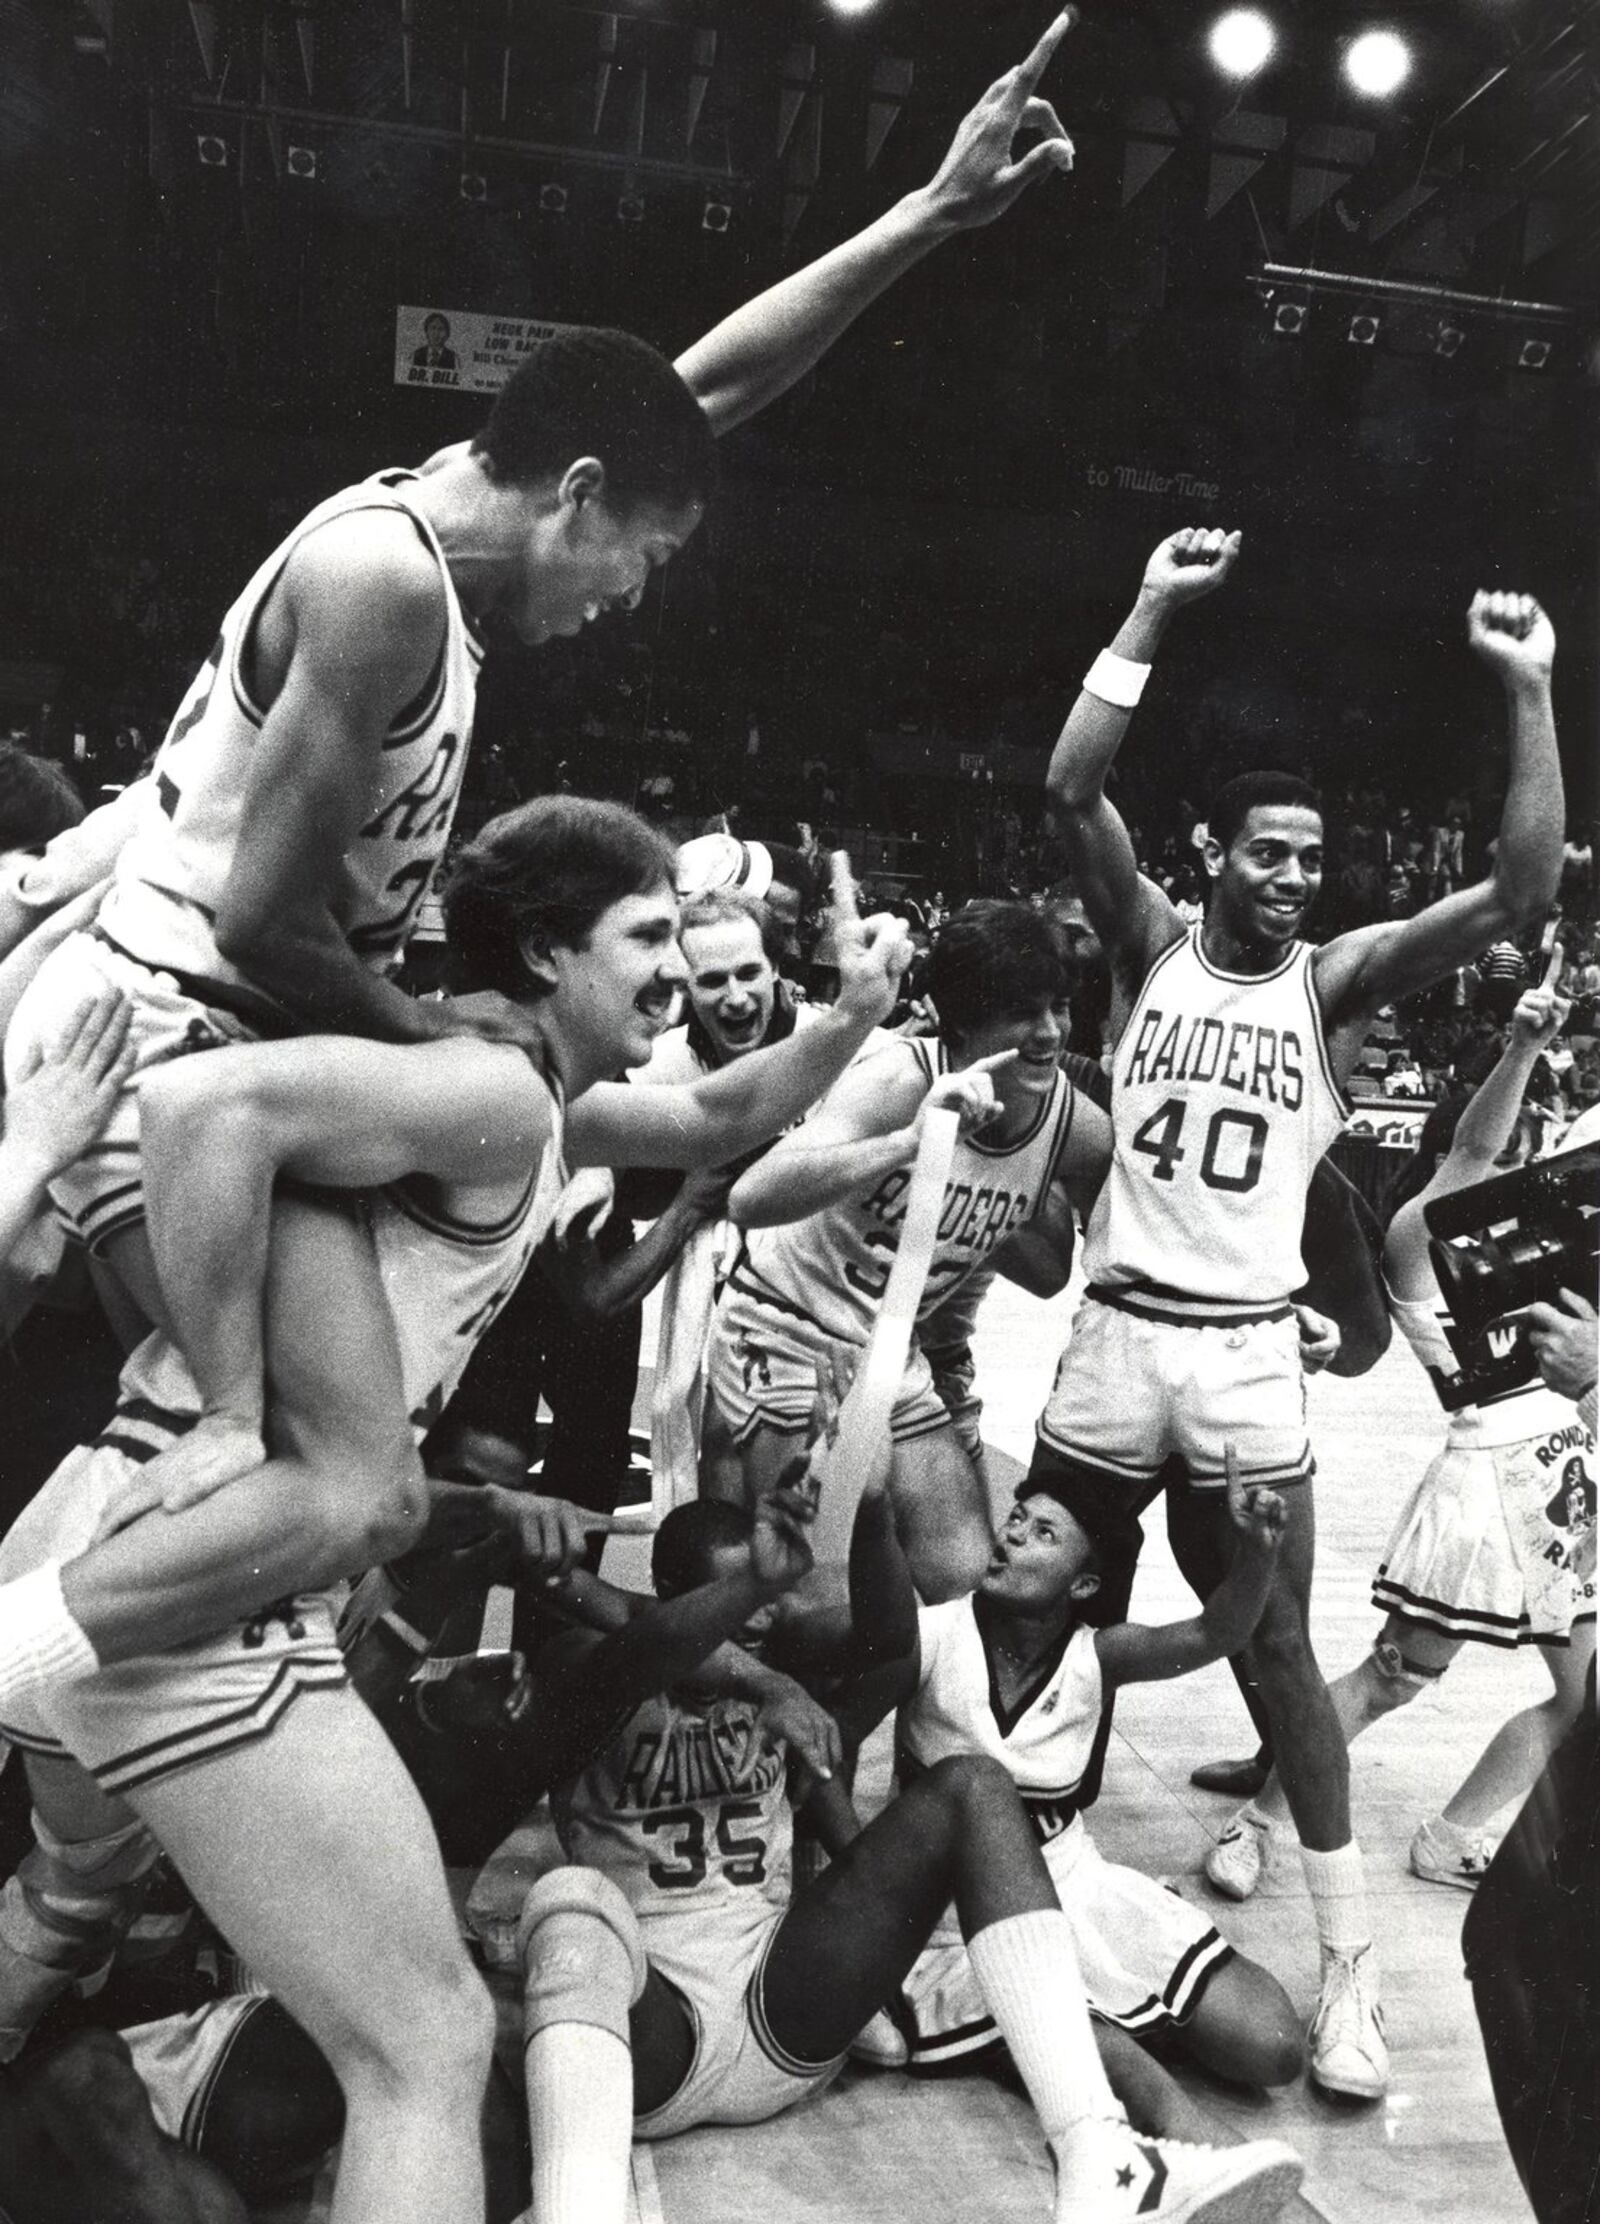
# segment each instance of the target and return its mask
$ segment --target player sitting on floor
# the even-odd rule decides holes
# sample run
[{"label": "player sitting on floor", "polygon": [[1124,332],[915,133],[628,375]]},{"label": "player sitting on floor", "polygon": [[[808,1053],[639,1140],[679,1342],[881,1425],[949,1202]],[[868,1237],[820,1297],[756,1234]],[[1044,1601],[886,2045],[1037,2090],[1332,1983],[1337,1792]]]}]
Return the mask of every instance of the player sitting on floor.
[{"label": "player sitting on floor", "polygon": [[[738,1704],[671,1695],[649,1702],[554,1803],[564,1847],[583,1865],[550,1872],[530,1892],[519,1928],[525,1971],[526,2078],[536,2174],[529,2224],[621,2224],[630,2137],[659,2138],[703,2123],[761,2122],[817,2091],[833,2077],[858,2029],[893,1995],[946,1903],[955,1898],[977,1982],[1032,2099],[1057,2163],[1056,2224],[1271,2217],[1300,2176],[1292,2151],[1271,2140],[1224,2151],[1135,2135],[1115,2104],[1096,2050],[1069,1926],[1010,1778],[993,1760],[969,1755],[939,1760],[849,1843],[815,1883],[790,1892],[791,1825],[781,1751],[743,1768],[747,1723]],[[662,1591],[705,1579],[745,1546],[750,1514],[708,1503],[675,1512],[658,1532],[655,1567]],[[890,1641],[914,1604],[901,1574],[902,1608],[881,1619],[871,1642]],[[887,1519],[876,1530],[891,1559],[875,1580],[881,1596],[900,1557]]]},{"label": "player sitting on floor", "polygon": [[[726,1432],[741,1449],[743,1480],[758,1492],[784,1463],[808,1422],[817,1370],[833,1353],[864,1348],[897,1250],[924,1113],[941,1105],[959,1109],[964,1131],[952,1161],[918,1319],[929,1318],[1003,1246],[1040,1245],[1070,1261],[1074,1208],[1085,1211],[1108,1161],[1109,1123],[1059,1071],[1068,984],[1065,952],[1052,924],[1023,904],[986,902],[970,906],[945,927],[930,956],[925,983],[940,1016],[941,1035],[893,1045],[858,1064],[803,1127],[786,1136],[738,1181],[730,1200],[733,1218],[752,1232],[731,1276],[714,1330],[708,1369],[710,1399]],[[914,1341],[891,1424],[895,1450],[890,1487],[914,1579],[923,1597],[943,1598],[969,1590],[988,1560],[992,1535],[986,1495]]]},{"label": "player sitting on floor", "polygon": [[[1367,1658],[1329,1687],[1347,1742],[1437,1682],[1465,1643],[1538,1646],[1554,1690],[1503,1723],[1439,1815],[1423,1819],[1410,1842],[1410,1868],[1423,1880],[1473,1890],[1494,1854],[1494,1820],[1525,1795],[1579,1714],[1595,1654],[1595,1443],[1571,1405],[1537,1379],[1499,1398],[1451,1411],[1444,1445],[1400,1508],[1373,1587],[1373,1601],[1387,1616]],[[1562,953],[1557,945],[1544,983],[1517,1002],[1505,1051],[1473,1097],[1440,1105],[1424,1124],[1416,1161],[1403,1179],[1385,1244],[1385,1262],[1395,1319],[1435,1383],[1445,1388],[1460,1366],[1444,1333],[1448,1313],[1430,1257],[1425,1211],[1430,1202],[1526,1161],[1533,1140],[1522,1102],[1529,1075],[1569,1010],[1553,989]],[[1273,1829],[1288,1822],[1288,1805],[1275,1775],[1255,1804],[1241,1810],[1207,1858],[1206,1873],[1219,1890],[1241,1900],[1254,1891],[1269,1860]]]},{"label": "player sitting on floor", "polygon": [[[1130,1532],[1080,1491],[1023,1482],[980,1586],[967,1597],[924,1608],[896,1690],[901,1781],[956,1755],[981,1755],[1003,1767],[1021,1795],[1073,1934],[1089,2005],[1095,2014],[1143,2038],[1175,2038],[1181,2050],[1217,2074],[1249,2084],[1281,2084],[1300,2074],[1304,2054],[1291,2002],[1267,1970],[1233,1951],[1200,1912],[1141,1872],[1103,1859],[1077,1805],[1107,1694],[1119,1685],[1183,1675],[1239,1650],[1260,1616],[1284,1521],[1282,1502],[1272,1491],[1241,1488],[1229,1451],[1229,1505],[1236,1539],[1233,1565],[1196,1618],[1170,1624],[1094,1626],[1094,1603],[1103,1569],[1128,1551]],[[929,2069],[997,2046],[999,2037],[954,1927],[942,1927],[906,1980],[903,1994],[913,2030],[912,2067]]]}]

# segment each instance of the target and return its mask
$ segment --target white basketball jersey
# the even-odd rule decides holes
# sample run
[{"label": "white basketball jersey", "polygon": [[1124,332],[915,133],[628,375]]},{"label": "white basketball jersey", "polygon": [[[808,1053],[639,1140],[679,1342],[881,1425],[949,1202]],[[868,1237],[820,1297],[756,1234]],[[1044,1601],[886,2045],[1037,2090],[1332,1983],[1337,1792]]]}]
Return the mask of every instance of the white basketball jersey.
[{"label": "white basketball jersey", "polygon": [[784,1755],[761,1746],[747,1774],[738,1771],[756,1709],[748,1700],[721,1698],[691,1707],[659,1695],[638,1708],[616,1740],[575,1779],[551,1794],[552,1815],[568,1859],[600,1870],[615,1882],[641,1916],[744,1914],[760,1919],[789,1906],[793,1834]]},{"label": "white basketball jersey", "polygon": [[[744,1253],[732,1272],[726,1306],[733,1321],[750,1305],[814,1327],[830,1338],[858,1345],[866,1342],[898,1245],[913,1167],[908,1165],[891,1171],[869,1191],[796,1222],[748,1231]],[[986,1142],[982,1130],[957,1141],[944,1196],[934,1253],[918,1312],[919,1328],[1008,1235],[1034,1218],[1045,1200],[1072,1127],[1076,1100],[1070,1084],[1060,1074],[1025,1132],[1009,1144]],[[887,1073],[889,1058],[910,1059],[926,1087],[949,1068],[944,1044],[924,1038],[881,1053]]]},{"label": "white basketball jersey", "polygon": [[1115,1053],[1112,1102],[1113,1158],[1086,1234],[1085,1265],[1091,1289],[1136,1293],[1129,1309],[1174,1317],[1226,1318],[1228,1306],[1280,1306],[1306,1280],[1300,1245],[1306,1198],[1315,1164],[1341,1129],[1348,1107],[1332,1076],[1312,974],[1313,948],[1297,941],[1269,974],[1245,976],[1223,972],[1204,955],[1198,926],[1159,955],[1146,976]]},{"label": "white basketball jersey", "polygon": [[394,1317],[409,1411],[419,1438],[432,1425],[453,1393],[476,1346],[513,1293],[550,1226],[554,1208],[568,1177],[562,1157],[562,1109],[558,1096],[551,1094],[551,1133],[520,1197],[492,1224],[465,1218],[438,1183],[410,1180],[375,1194],[369,1208],[381,1280]]},{"label": "white basketball jersey", "polygon": [[1078,1820],[1077,1795],[1089,1765],[1102,1707],[1102,1681],[1093,1628],[1079,1627],[1066,1638],[1053,1664],[1043,1663],[1031,1695],[1013,1715],[1002,1707],[991,1681],[990,1668],[978,1622],[979,1599],[973,1595],[918,1609],[920,1668],[918,1691],[901,1706],[897,1738],[904,1757],[921,1768],[958,1755],[979,1755],[998,1761],[1010,1775],[1042,1841],[1057,1838]]},{"label": "white basketball jersey", "polygon": [[115,879],[100,913],[99,926],[120,947],[145,964],[234,992],[244,1010],[262,994],[217,951],[213,925],[237,846],[252,750],[265,713],[251,698],[244,674],[249,646],[262,605],[295,548],[311,533],[336,518],[378,508],[408,517],[438,566],[445,638],[433,670],[413,701],[400,712],[385,738],[361,824],[346,851],[334,905],[353,950],[374,969],[384,969],[401,954],[449,835],[471,734],[482,648],[469,628],[435,532],[409,495],[416,474],[389,471],[331,497],[311,512],[257,571],[226,615],[211,654],[187,692],[151,770],[161,809],[144,817],[119,857]]}]

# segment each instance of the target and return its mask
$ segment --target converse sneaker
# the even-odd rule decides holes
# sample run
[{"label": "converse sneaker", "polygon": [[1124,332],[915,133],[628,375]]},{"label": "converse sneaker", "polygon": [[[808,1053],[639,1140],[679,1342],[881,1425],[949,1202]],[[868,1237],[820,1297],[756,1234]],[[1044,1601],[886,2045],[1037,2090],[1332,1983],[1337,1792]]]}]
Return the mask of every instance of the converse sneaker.
[{"label": "converse sneaker", "polygon": [[1321,1994],[1309,2033],[1310,2075],[1325,2091],[1365,2099],[1379,2098],[1388,2087],[1389,2067],[1382,2012],[1375,1998],[1376,1974],[1369,1945],[1348,1953],[1325,1953]]},{"label": "converse sneaker", "polygon": [[1471,1891],[1476,1888],[1496,1850],[1497,1841],[1480,1829],[1453,1825],[1441,1816],[1423,1820],[1411,1841],[1409,1860],[1412,1873],[1423,1881]]},{"label": "converse sneaker", "polygon": [[1122,2224],[1125,2219],[1151,2224],[1275,2224],[1284,2203],[1298,2189],[1304,2173],[1300,2158],[1283,2141],[1263,2139],[1225,2148],[1141,2135],[1119,2119],[1097,2119],[1075,2125],[1066,2137],[1056,2141],[1058,2180],[1055,2224]]},{"label": "converse sneaker", "polygon": [[1251,1805],[1240,1810],[1205,1857],[1204,1873],[1214,1888],[1228,1898],[1243,1901],[1253,1894],[1271,1865],[1273,1830],[1272,1820]]}]

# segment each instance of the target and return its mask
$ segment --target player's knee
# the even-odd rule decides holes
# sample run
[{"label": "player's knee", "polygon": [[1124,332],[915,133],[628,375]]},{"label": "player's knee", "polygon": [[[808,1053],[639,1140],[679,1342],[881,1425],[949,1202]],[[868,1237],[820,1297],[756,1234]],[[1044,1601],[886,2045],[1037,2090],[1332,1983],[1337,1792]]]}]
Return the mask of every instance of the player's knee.
[{"label": "player's knee", "polygon": [[495,2035],[495,2015],[491,1996],[456,1940],[451,1939],[450,1950],[416,1961],[407,1973],[409,1998],[400,1999],[394,1986],[380,1988],[383,2016],[329,2036],[330,2063],[352,2107],[376,2088],[392,2102],[422,2107],[429,2114],[480,2103],[488,2073]]},{"label": "player's knee", "polygon": [[1207,2057],[1213,2067],[1240,2082],[1261,2087],[1286,2085],[1300,2076],[1306,2063],[1303,2025],[1282,1985],[1262,1966],[1239,1956],[1217,1975],[1201,2003],[1196,2021],[1209,2023]]},{"label": "player's knee", "polygon": [[1286,2018],[1270,2025],[1254,2024],[1241,2040],[1241,2067],[1237,2074],[1242,2082],[1268,2088],[1290,2084],[1299,2078],[1305,2067],[1305,2035],[1285,2002]]},{"label": "player's knee", "polygon": [[582,2023],[609,2030],[626,2045],[629,2034],[629,2011],[642,1994],[649,1970],[635,1911],[614,1882],[595,1870],[567,1865],[551,1871],[528,1891],[519,1921],[516,1940],[524,1974],[524,2026],[526,2037],[560,2024]]},{"label": "player's knee", "polygon": [[1295,1677],[1317,1672],[1305,1617],[1295,1600],[1287,1596],[1270,1599],[1250,1642],[1249,1653],[1259,1676],[1266,1678]]},{"label": "player's knee", "polygon": [[975,1808],[990,1809],[1014,1796],[1014,1783],[1007,1770],[997,1762],[982,1756],[969,1754],[949,1757],[938,1762],[917,1778],[917,1783],[942,1803],[959,1812]]},{"label": "player's knee", "polygon": [[1241,2020],[1239,2032],[1242,2066],[1238,2074],[1246,2082],[1267,2088],[1293,2083],[1305,2070],[1305,2028],[1283,1988],[1266,1970],[1253,1967],[1247,2016]]}]

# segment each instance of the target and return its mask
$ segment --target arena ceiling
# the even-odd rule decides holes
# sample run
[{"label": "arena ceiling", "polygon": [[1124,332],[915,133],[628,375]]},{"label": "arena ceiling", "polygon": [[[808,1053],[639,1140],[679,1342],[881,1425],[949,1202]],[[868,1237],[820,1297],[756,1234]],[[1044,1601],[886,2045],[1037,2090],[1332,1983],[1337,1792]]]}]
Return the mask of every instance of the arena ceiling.
[{"label": "arena ceiling", "polygon": [[[1035,0],[893,0],[845,21],[818,0],[640,0],[614,7],[511,0],[2,0],[0,31],[12,59],[0,105],[0,163],[89,160],[88,138],[110,135],[168,202],[290,195],[303,222],[427,223],[462,204],[492,226],[720,227],[773,267],[800,258],[925,170],[975,88],[1025,46],[1045,16]],[[1383,10],[1331,0],[1272,0],[1283,58],[1241,90],[1216,76],[1201,35],[1214,10],[1174,0],[1084,0],[1081,22],[1059,54],[1049,84],[1095,182],[1091,251],[1110,277],[1129,276],[1127,316],[1158,313],[1170,283],[1147,268],[1146,207],[1158,196],[1167,237],[1192,227],[1237,243],[1235,277],[1271,261],[1586,308],[1600,291],[1600,62],[1589,0],[1395,0]],[[1417,56],[1411,84],[1390,104],[1355,100],[1337,70],[1344,35],[1378,17],[1400,28]]]}]

